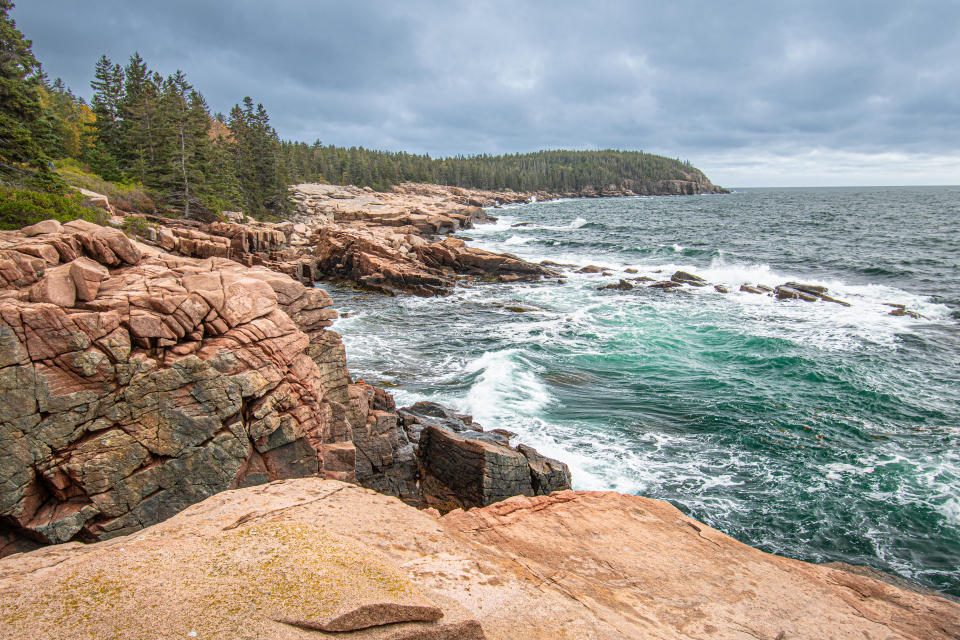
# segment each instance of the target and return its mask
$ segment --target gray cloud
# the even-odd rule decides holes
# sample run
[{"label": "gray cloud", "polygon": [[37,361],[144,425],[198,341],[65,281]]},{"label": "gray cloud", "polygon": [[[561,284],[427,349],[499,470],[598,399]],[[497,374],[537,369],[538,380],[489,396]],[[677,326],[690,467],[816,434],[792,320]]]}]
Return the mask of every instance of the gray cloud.
[{"label": "gray cloud", "polygon": [[336,3],[311,0],[135,3],[124,0],[22,0],[13,14],[51,76],[62,76],[80,95],[88,95],[94,63],[102,52],[122,63],[135,50],[163,74],[182,68],[215,110],[226,111],[246,94],[265,104],[281,137],[439,154],[528,151],[543,148],[634,148],[691,159],[719,182],[758,176],[756,158],[774,158],[781,183],[792,165],[810,182],[832,173],[826,164],[819,170],[810,157],[842,158],[846,177],[861,158],[874,176],[882,158],[936,157],[937,181],[960,182],[960,11],[956,2],[818,1],[790,3],[645,3],[625,1],[431,2],[423,0]]}]

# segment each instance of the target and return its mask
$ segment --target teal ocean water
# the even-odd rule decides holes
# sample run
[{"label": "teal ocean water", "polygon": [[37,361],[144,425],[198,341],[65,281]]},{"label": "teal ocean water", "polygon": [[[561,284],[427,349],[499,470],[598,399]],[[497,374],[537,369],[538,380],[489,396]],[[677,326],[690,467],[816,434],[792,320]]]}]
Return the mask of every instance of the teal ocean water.
[{"label": "teal ocean water", "polygon": [[[571,465],[575,488],[615,490],[668,500],[696,518],[762,550],[810,561],[843,561],[872,566],[960,596],[960,187],[919,188],[756,189],[715,196],[593,199],[539,203],[495,210],[500,222],[465,232],[477,247],[514,253],[526,259],[608,267],[614,275],[569,274],[565,283],[479,285],[446,298],[387,298],[327,285],[346,318],[338,321],[354,376],[388,386],[402,404],[431,399],[473,414],[483,426],[509,428],[522,441]],[[651,290],[599,291],[597,286],[616,281],[629,268],[660,279],[682,268],[731,289],[725,296],[708,287],[673,293]],[[852,306],[786,301],[736,291],[742,283],[777,285],[791,280],[824,285]],[[921,319],[891,316],[885,303],[900,303],[922,315]]]}]

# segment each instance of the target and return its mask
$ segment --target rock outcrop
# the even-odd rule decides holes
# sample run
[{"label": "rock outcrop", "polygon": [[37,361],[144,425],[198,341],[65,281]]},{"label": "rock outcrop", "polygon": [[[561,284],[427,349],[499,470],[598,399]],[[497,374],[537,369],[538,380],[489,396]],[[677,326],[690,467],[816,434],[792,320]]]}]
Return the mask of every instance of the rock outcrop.
[{"label": "rock outcrop", "polygon": [[336,314],[325,291],[306,288],[281,274],[216,258],[200,261],[159,254],[149,258],[120,231],[77,221],[29,235],[5,232],[0,238],[0,271],[7,287],[0,292],[0,528],[12,550],[38,543],[101,539],[128,532],[163,519],[220,490],[279,478],[319,475],[355,480],[354,447],[342,403],[350,401],[338,370],[324,370],[309,355],[339,344],[339,337],[327,330]]},{"label": "rock outcrop", "polygon": [[960,605],[949,600],[908,590],[836,566],[808,564],[768,554],[742,544],[686,516],[668,503],[609,492],[561,492],[539,497],[517,497],[491,506],[439,516],[350,484],[313,478],[283,481],[218,494],[164,522],[132,535],[92,545],[59,545],[0,560],[0,628],[9,640],[101,638],[289,638],[417,639],[506,640],[776,638],[801,640],[878,638],[912,640],[947,640],[960,636]]},{"label": "rock outcrop", "polygon": [[347,281],[366,289],[389,294],[406,293],[427,296],[449,294],[460,280],[482,279],[507,281],[532,280],[555,275],[549,268],[524,261],[514,256],[467,247],[463,241],[443,236],[489,220],[482,206],[492,206],[501,202],[524,201],[526,194],[471,192],[431,185],[409,185],[384,194],[367,189],[311,184],[295,186],[291,191],[298,210],[293,221],[278,224],[252,221],[203,223],[190,220],[174,220],[146,214],[131,215],[117,220],[143,241],[165,252],[193,258],[229,258],[247,266],[262,266],[287,275],[308,286],[319,280]]},{"label": "rock outcrop", "polygon": [[571,474],[566,464],[539,454],[535,449],[522,444],[514,448],[510,446],[509,436],[500,430],[486,431],[468,415],[460,414],[433,402],[421,402],[399,411],[404,430],[416,453],[420,469],[421,503],[445,513],[454,509],[486,506],[513,496],[543,495],[571,488]]},{"label": "rock outcrop", "polygon": [[[111,538],[157,522],[218,491],[284,478],[317,476],[358,482],[416,504],[439,502],[425,490],[421,478],[425,451],[409,441],[390,395],[366,384],[351,381],[340,336],[328,329],[337,315],[325,291],[305,287],[285,274],[216,257],[201,260],[170,255],[136,243],[117,230],[77,221],[62,225],[45,222],[20,232],[0,232],[0,493],[0,555],[50,543]],[[464,492],[448,498],[446,488],[443,500],[455,506],[473,504]]]}]

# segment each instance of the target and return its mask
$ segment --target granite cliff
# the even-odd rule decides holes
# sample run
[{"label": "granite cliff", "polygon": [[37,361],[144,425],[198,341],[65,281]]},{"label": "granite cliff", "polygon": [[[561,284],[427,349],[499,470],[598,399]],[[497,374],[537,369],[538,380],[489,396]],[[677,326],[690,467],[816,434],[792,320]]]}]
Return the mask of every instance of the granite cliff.
[{"label": "granite cliff", "polygon": [[[0,233],[0,555],[67,540],[99,540],[127,533],[160,521],[219,491],[284,478],[318,476],[360,483],[416,504],[434,503],[448,508],[483,505],[504,497],[569,486],[569,472],[559,463],[544,476],[544,461],[534,452],[512,448],[505,437],[485,433],[466,416],[443,415],[444,408],[411,408],[402,421],[389,394],[350,378],[341,337],[329,328],[337,315],[327,294],[263,266],[248,267],[226,258],[187,259],[131,240],[119,230],[76,221],[63,225],[50,220],[16,232]],[[455,468],[429,458],[452,449],[470,451]],[[424,428],[432,436],[423,443],[445,442],[447,446],[419,446]]]}]

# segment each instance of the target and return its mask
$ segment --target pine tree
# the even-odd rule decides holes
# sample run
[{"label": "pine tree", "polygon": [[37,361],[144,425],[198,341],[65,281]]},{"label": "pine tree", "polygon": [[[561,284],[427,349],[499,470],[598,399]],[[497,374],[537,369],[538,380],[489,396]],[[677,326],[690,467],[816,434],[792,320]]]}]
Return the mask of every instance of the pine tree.
[{"label": "pine tree", "polygon": [[95,79],[90,83],[94,92],[91,102],[91,108],[96,118],[92,128],[92,139],[91,150],[88,156],[88,162],[94,170],[107,180],[119,180],[123,177],[120,170],[122,150],[120,107],[124,91],[124,69],[118,64],[113,63],[103,54],[95,65]]},{"label": "pine tree", "polygon": [[60,182],[48,167],[49,160],[43,147],[55,148],[56,142],[50,114],[42,106],[39,93],[43,86],[42,67],[33,55],[31,42],[24,37],[9,14],[15,5],[9,0],[0,0],[0,173],[9,176],[21,177],[22,173],[13,163],[26,163],[36,171],[26,180],[54,190],[60,187]]},{"label": "pine tree", "polygon": [[160,132],[159,114],[160,100],[159,90],[163,79],[157,74],[151,74],[146,64],[138,53],[134,53],[124,71],[124,91],[118,105],[118,114],[120,118],[119,136],[120,144],[120,165],[125,174],[138,180],[142,183],[146,182],[149,168],[157,162],[158,136]]},{"label": "pine tree", "polygon": [[276,132],[270,125],[268,114],[261,103],[254,107],[252,99],[248,96],[243,99],[243,107],[235,105],[230,114],[230,129],[234,137],[234,152],[236,173],[242,191],[246,214],[251,215],[281,215],[290,208],[287,187],[289,180],[289,168]]}]

